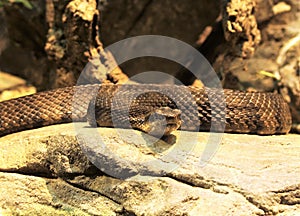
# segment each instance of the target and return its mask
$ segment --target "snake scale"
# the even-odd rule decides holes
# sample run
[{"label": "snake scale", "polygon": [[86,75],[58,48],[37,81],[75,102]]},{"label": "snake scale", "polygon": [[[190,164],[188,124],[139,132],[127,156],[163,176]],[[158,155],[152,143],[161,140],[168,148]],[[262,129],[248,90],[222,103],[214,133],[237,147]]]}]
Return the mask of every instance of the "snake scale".
[{"label": "snake scale", "polygon": [[[180,126],[182,130],[199,130],[208,131],[214,124],[213,131],[222,131],[222,121],[225,125],[225,132],[242,133],[267,134],[283,134],[288,133],[291,127],[291,115],[288,106],[280,95],[269,93],[264,93],[244,92],[224,89],[224,97],[220,91],[215,89],[165,85],[146,84],[136,85],[103,85],[96,84],[92,85],[86,85],[56,89],[2,102],[0,104],[0,137],[11,133],[44,126],[75,121],[85,121],[95,115],[98,126],[121,127],[127,127],[126,122],[130,122],[132,127],[143,130],[139,127],[149,120],[149,115],[164,107],[176,110],[180,110]],[[226,105],[222,109],[217,105],[223,98]],[[88,111],[92,108],[96,108],[92,114]]]}]

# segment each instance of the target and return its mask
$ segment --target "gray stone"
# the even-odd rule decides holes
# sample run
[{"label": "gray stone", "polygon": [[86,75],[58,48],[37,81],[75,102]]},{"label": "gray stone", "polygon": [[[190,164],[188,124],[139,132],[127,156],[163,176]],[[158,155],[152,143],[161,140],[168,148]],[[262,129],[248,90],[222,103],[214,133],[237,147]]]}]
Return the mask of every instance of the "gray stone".
[{"label": "gray stone", "polygon": [[[87,128],[80,130],[72,124],[61,124],[8,135],[0,138],[1,147],[0,154],[0,176],[1,186],[0,201],[2,212],[14,214],[50,214],[109,215],[122,215],[132,213],[136,215],[273,215],[295,215],[300,214],[300,135],[289,134],[285,135],[264,136],[237,134],[217,134],[176,131],[172,139],[163,141],[138,131],[123,129],[101,128]],[[219,140],[219,145],[214,142],[207,145],[209,139]],[[93,142],[97,139],[102,138],[98,144]],[[88,159],[94,162],[95,167]]]}]

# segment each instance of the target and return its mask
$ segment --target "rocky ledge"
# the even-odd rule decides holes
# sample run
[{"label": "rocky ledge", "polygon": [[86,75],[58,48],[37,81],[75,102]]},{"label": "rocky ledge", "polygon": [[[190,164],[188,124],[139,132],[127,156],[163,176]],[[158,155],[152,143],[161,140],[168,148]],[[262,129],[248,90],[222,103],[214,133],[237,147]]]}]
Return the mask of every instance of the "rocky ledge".
[{"label": "rocky ledge", "polygon": [[160,215],[300,215],[300,135],[263,136],[235,134],[219,134],[184,132],[179,131],[164,141],[159,140],[137,131],[121,129],[78,127],[71,124],[62,124],[13,134],[0,138],[1,147],[0,154],[0,181],[1,187],[0,198],[1,214],[42,215]]}]

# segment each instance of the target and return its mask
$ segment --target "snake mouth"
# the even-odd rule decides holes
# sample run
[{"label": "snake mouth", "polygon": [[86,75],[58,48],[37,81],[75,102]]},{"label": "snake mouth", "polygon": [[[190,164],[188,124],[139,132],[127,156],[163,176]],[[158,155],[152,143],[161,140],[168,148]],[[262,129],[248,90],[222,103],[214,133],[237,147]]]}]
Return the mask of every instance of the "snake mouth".
[{"label": "snake mouth", "polygon": [[167,135],[168,135],[174,131],[175,131],[180,128],[181,124],[181,121],[177,119],[177,121],[175,120],[171,122],[167,122],[167,124],[165,126],[165,130],[164,134]]},{"label": "snake mouth", "polygon": [[166,128],[171,128],[169,129],[177,130],[178,129],[180,125],[179,125],[175,123],[168,124],[170,123],[166,124]]}]

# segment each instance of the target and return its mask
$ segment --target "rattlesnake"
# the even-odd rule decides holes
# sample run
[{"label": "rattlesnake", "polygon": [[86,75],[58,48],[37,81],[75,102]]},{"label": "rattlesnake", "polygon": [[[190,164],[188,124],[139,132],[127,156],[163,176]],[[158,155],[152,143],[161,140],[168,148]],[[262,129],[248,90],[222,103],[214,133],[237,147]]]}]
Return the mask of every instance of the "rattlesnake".
[{"label": "rattlesnake", "polygon": [[[162,107],[166,107],[172,111],[180,109],[179,116],[174,117],[172,124],[177,126],[165,133],[169,134],[179,126],[183,130],[201,130],[207,131],[211,129],[218,132],[223,131],[222,122],[225,124],[225,132],[267,134],[287,134],[291,127],[291,115],[288,106],[280,95],[270,93],[244,92],[225,89],[223,97],[222,91],[215,89],[180,86],[147,84],[135,85],[86,85],[56,89],[2,102],[0,104],[0,136],[28,129],[40,127],[48,125],[78,121],[87,121],[87,110],[95,106],[95,117],[99,126],[120,127],[131,127],[148,132],[145,126],[149,120],[149,116],[154,113],[160,113]],[[223,101],[223,98],[226,105],[223,109],[219,107],[219,102]],[[93,118],[94,114],[90,113],[89,115]],[[93,95],[97,95],[95,99]]]}]

